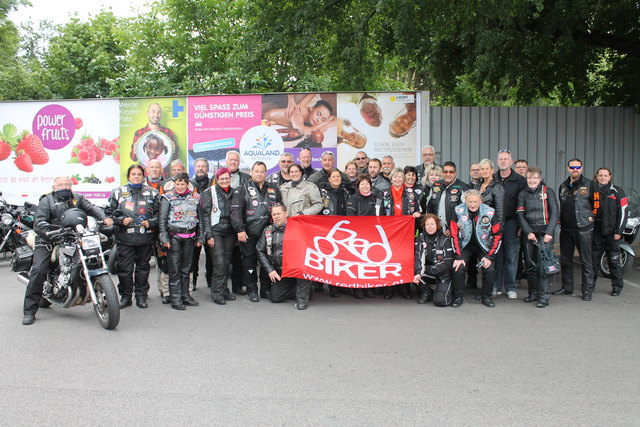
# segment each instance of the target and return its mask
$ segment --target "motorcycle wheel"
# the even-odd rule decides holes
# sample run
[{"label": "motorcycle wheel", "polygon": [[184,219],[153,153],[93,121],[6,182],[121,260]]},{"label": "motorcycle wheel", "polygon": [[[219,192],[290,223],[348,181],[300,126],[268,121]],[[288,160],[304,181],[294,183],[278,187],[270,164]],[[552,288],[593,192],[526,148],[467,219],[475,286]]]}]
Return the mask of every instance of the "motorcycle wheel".
[{"label": "motorcycle wheel", "polygon": [[[599,266],[600,273],[603,277],[607,278],[611,278],[611,275],[608,262],[608,258],[606,252],[601,255]],[[621,256],[622,270],[623,276],[632,266],[634,261],[634,257],[630,256],[630,254],[623,250],[621,250]]]},{"label": "motorcycle wheel", "polygon": [[110,274],[117,274],[117,247],[115,244],[111,247],[110,251],[109,256],[107,263],[107,267]]},{"label": "motorcycle wheel", "polygon": [[99,321],[102,327],[109,330],[115,329],[119,323],[120,313],[118,298],[113,282],[108,274],[103,274],[93,278],[92,281],[97,299],[97,303],[94,307],[94,310]]}]

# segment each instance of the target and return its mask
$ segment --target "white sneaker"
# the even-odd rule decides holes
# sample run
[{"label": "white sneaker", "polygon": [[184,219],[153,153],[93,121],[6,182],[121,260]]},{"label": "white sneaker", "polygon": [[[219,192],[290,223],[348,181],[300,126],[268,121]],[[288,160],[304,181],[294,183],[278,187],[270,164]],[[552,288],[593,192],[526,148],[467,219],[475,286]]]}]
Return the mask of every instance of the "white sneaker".
[{"label": "white sneaker", "polygon": [[517,293],[514,291],[508,291],[507,294],[507,298],[512,299],[517,299]]}]

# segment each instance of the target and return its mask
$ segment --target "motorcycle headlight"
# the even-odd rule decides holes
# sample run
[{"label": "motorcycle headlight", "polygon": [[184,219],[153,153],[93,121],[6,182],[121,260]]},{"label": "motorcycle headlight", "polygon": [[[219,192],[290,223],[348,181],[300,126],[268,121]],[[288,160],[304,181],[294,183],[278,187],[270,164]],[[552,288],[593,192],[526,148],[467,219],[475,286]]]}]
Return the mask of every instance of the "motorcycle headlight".
[{"label": "motorcycle headlight", "polygon": [[81,238],[82,246],[84,250],[89,250],[97,248],[99,248],[101,243],[100,240],[100,236],[98,235],[92,235],[90,236],[86,236]]},{"label": "motorcycle headlight", "polygon": [[[640,218],[638,217],[630,217],[632,218],[628,218],[626,225],[627,228],[633,228],[637,227],[640,223]],[[3,221],[4,223],[4,218]]]},{"label": "motorcycle headlight", "polygon": [[0,219],[3,225],[7,226],[12,224],[13,220],[13,218],[11,214],[5,213],[6,214],[2,214],[1,219]]}]

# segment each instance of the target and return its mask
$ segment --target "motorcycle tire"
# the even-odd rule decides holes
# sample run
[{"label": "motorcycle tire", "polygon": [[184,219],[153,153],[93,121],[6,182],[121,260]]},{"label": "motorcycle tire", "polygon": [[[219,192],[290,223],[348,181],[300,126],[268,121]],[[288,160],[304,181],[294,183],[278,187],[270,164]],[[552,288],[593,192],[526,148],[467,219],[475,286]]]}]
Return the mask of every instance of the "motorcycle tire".
[{"label": "motorcycle tire", "polygon": [[[608,262],[608,258],[605,251],[601,256],[599,264],[599,272],[602,277],[607,278],[612,278],[610,271]],[[627,251],[621,250],[621,254],[622,272],[623,275],[632,267],[635,257],[631,256]]]},{"label": "motorcycle tire", "polygon": [[107,263],[107,267],[110,274],[117,274],[117,247],[115,244],[111,247],[110,251],[109,256]]},{"label": "motorcycle tire", "polygon": [[111,278],[108,274],[102,274],[91,279],[96,294],[97,304],[93,307],[99,322],[103,328],[110,330],[115,329],[119,323],[120,315],[120,311],[118,298],[115,286]]}]

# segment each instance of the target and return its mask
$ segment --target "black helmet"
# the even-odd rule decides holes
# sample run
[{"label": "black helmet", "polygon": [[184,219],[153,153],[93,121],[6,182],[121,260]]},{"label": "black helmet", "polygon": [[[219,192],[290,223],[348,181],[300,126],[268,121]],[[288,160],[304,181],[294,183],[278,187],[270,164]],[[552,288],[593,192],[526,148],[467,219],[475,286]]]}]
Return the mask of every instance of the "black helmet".
[{"label": "black helmet", "polygon": [[87,214],[82,210],[78,208],[71,208],[64,212],[61,218],[61,225],[64,227],[71,227],[75,228],[79,224],[86,228],[88,222]]}]

